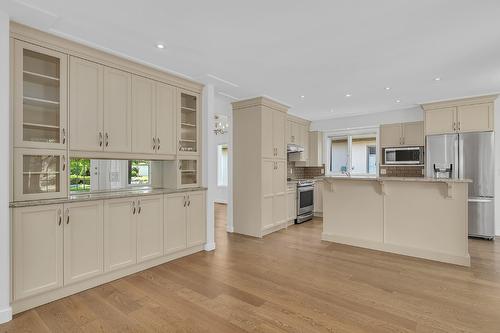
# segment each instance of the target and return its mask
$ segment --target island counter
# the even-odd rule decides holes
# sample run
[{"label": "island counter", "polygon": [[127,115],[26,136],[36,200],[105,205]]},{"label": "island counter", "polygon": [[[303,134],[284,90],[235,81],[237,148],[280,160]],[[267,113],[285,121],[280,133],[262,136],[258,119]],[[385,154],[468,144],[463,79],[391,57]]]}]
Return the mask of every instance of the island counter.
[{"label": "island counter", "polygon": [[337,177],[323,177],[319,180],[324,181],[323,194],[323,240],[394,253],[466,266],[471,266],[468,250],[468,184],[471,180],[463,179],[407,178],[395,177],[373,177],[339,176]]}]

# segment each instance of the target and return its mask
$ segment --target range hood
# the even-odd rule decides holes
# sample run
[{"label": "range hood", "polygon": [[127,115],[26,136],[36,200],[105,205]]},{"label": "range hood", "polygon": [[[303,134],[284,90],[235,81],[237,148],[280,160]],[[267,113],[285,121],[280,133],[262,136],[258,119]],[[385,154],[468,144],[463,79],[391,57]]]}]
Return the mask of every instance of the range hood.
[{"label": "range hood", "polygon": [[304,152],[304,147],[300,146],[301,145],[291,144],[287,144],[287,153],[297,153]]}]

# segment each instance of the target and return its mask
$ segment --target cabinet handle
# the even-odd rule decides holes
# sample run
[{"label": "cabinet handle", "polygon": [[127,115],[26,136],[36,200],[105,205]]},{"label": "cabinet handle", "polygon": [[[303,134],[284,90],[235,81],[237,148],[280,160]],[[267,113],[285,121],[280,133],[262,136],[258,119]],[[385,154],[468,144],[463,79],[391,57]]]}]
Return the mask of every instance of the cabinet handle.
[{"label": "cabinet handle", "polygon": [[136,212],[135,201],[132,202],[133,211],[133,215],[135,215]]},{"label": "cabinet handle", "polygon": [[59,216],[58,221],[58,225],[61,226],[62,222],[61,208],[60,210],[59,208],[58,213]]},{"label": "cabinet handle", "polygon": [[187,201],[186,200],[186,196],[184,196],[184,207],[186,207]]},{"label": "cabinet handle", "polygon": [[458,125],[458,130],[460,131],[461,130],[460,126],[461,124],[459,120]]},{"label": "cabinet handle", "polygon": [[179,163],[179,170],[182,170],[182,165],[180,160]]},{"label": "cabinet handle", "polygon": [[68,207],[66,210],[66,224],[68,225],[70,220],[69,209]]},{"label": "cabinet handle", "polygon": [[109,143],[109,136],[107,132],[106,131],[105,138],[105,146],[108,147]]},{"label": "cabinet handle", "polygon": [[182,147],[181,146],[181,141],[179,141],[179,146],[178,150],[181,151]]},{"label": "cabinet handle", "polygon": [[103,143],[103,137],[102,132],[99,132],[99,146],[102,147]]},{"label": "cabinet handle", "polygon": [[153,140],[153,151],[157,150],[156,149],[156,139],[154,136],[152,140]]},{"label": "cabinet handle", "polygon": [[65,128],[62,128],[62,136],[63,134],[62,144],[65,144],[66,142],[66,133]]},{"label": "cabinet handle", "polygon": [[158,136],[157,141],[157,151],[161,150],[160,149],[160,139]]},{"label": "cabinet handle", "polygon": [[142,213],[141,212],[141,207],[140,200],[138,200],[138,214]]},{"label": "cabinet handle", "polygon": [[190,206],[190,197],[188,194],[187,198],[188,202],[187,201],[187,206]]},{"label": "cabinet handle", "polygon": [[456,124],[457,123],[453,122],[453,131],[456,131]]},{"label": "cabinet handle", "polygon": [[64,154],[62,157],[63,162],[62,169],[64,172],[66,168],[66,162]]}]

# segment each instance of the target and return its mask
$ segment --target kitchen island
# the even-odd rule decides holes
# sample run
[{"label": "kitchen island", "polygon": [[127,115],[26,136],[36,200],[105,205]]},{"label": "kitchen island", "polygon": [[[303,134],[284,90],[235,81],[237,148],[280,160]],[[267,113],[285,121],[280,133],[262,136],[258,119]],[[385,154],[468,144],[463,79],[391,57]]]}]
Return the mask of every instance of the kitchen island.
[{"label": "kitchen island", "polygon": [[446,179],[424,178],[335,176],[320,178],[324,182],[323,197],[323,240],[389,252],[466,266],[471,266],[468,250],[468,184],[471,180],[463,179]]}]

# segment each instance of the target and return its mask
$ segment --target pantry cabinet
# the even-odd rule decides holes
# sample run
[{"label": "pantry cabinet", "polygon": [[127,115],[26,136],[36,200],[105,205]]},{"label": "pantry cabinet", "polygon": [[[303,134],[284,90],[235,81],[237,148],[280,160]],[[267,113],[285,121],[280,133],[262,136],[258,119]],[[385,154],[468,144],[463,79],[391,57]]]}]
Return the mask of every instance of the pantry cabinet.
[{"label": "pantry cabinet", "polygon": [[163,203],[163,195],[155,195],[153,196],[146,196],[137,198],[137,252],[137,261],[142,262],[162,256],[164,252],[164,229],[163,231],[164,225],[163,216],[164,212]]},{"label": "pantry cabinet", "polygon": [[18,300],[58,288],[63,285],[63,205],[44,205],[13,210],[12,238],[13,248],[13,300]]},{"label": "pantry cabinet", "polygon": [[485,131],[492,131],[494,128],[494,102],[497,96],[486,96],[452,101],[440,102],[422,105],[424,110],[425,128],[425,135],[453,133],[459,133]]},{"label": "pantry cabinet", "polygon": [[67,141],[67,55],[15,39],[14,46],[14,83],[13,90],[14,98],[13,103],[14,115],[14,147],[24,148],[66,149]]},{"label": "pantry cabinet", "polygon": [[102,274],[104,270],[103,261],[104,246],[103,233],[103,201],[91,201],[89,202],[83,202],[64,204],[64,214],[63,218],[64,228],[64,284],[66,285],[93,277]]},{"label": "pantry cabinet", "polygon": [[113,199],[104,201],[104,268],[106,272],[130,266],[137,262],[137,237],[136,218],[137,208],[135,199],[127,198],[122,199]]},{"label": "pantry cabinet", "polygon": [[424,137],[424,126],[423,122],[408,122],[406,123],[385,124],[380,126],[380,147],[416,146],[424,146],[425,142]]}]

